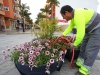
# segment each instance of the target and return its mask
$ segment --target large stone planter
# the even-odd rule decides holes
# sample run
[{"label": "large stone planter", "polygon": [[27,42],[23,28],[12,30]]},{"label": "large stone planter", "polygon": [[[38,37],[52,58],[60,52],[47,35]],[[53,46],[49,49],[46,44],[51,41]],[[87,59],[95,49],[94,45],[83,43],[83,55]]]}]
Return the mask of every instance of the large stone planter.
[{"label": "large stone planter", "polygon": [[[29,68],[28,64],[22,65],[20,63],[16,63],[18,64],[15,64],[16,68],[17,68],[21,75],[47,75],[49,74],[45,73],[46,69],[46,65],[44,64],[40,67],[36,68],[38,67],[33,67],[32,70]],[[57,70],[57,71],[61,71],[60,70],[62,66],[63,62],[61,60],[59,67],[57,67],[58,63],[56,62],[52,64],[51,63],[50,69],[50,73],[52,73]],[[63,59],[65,56],[66,55],[63,55]]]},{"label": "large stone planter", "polygon": [[[67,49],[67,54],[66,52],[65,58],[70,62],[72,58],[72,51],[69,47],[69,49]],[[75,61],[78,57],[80,52],[80,48],[78,48],[74,50],[74,59]]]}]

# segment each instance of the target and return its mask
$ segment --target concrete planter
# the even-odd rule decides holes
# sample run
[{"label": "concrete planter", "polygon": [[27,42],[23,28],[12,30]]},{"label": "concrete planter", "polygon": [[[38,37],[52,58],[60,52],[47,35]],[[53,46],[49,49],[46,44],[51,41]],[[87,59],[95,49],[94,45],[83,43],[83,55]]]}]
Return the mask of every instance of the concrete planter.
[{"label": "concrete planter", "polygon": [[[46,65],[44,63],[42,66],[38,67],[33,67],[32,70],[29,68],[28,64],[22,65],[20,63],[16,63],[18,64],[15,64],[16,68],[17,68],[21,75],[47,75],[49,74],[45,73],[46,69]],[[55,71],[60,71],[60,70],[62,66],[63,62],[61,60],[59,67],[57,67],[58,63],[56,62],[52,64],[51,63],[50,69],[50,73],[53,73]],[[65,56],[66,55],[63,55],[63,59]]]}]

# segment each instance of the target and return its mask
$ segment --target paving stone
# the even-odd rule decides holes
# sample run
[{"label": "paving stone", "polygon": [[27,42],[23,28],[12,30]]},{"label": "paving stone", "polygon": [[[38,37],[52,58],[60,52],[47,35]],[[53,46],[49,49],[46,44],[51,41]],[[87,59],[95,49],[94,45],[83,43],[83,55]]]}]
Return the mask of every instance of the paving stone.
[{"label": "paving stone", "polygon": [[5,74],[3,75],[20,75],[20,74],[16,68],[15,67],[13,68]]}]

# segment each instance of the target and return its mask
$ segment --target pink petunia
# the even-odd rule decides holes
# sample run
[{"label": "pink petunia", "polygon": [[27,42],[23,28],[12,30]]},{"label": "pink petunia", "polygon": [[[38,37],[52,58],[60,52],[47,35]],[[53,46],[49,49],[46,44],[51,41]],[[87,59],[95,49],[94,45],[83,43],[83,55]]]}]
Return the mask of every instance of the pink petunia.
[{"label": "pink petunia", "polygon": [[46,43],[44,44],[47,46],[50,44]]},{"label": "pink petunia", "polygon": [[66,55],[67,51],[67,50],[64,51]]},{"label": "pink petunia", "polygon": [[54,57],[54,54],[51,54],[51,57]]},{"label": "pink petunia", "polygon": [[36,55],[39,56],[40,54],[40,52],[36,52]]},{"label": "pink petunia", "polygon": [[50,66],[50,62],[47,62],[47,66]]},{"label": "pink petunia", "polygon": [[6,51],[4,50],[2,52],[4,55]]},{"label": "pink petunia", "polygon": [[54,59],[50,59],[50,63],[54,63]]},{"label": "pink petunia", "polygon": [[7,56],[5,56],[4,55],[3,60],[6,60],[7,58]]},{"label": "pink petunia", "polygon": [[32,50],[28,53],[32,55],[33,53],[34,55],[34,50],[33,52]]},{"label": "pink petunia", "polygon": [[61,57],[60,55],[59,60],[62,61],[62,56]]},{"label": "pink petunia", "polygon": [[48,70],[44,71],[48,74],[50,74],[50,71]]},{"label": "pink petunia", "polygon": [[25,63],[26,62],[22,61],[21,64],[24,65]]},{"label": "pink petunia", "polygon": [[33,65],[35,64],[31,61],[27,62],[30,64],[28,65]]},{"label": "pink petunia", "polygon": [[34,59],[31,57],[27,59],[30,61],[32,61]]},{"label": "pink petunia", "polygon": [[19,58],[19,61],[23,61],[24,59],[23,55],[22,57],[21,55]]},{"label": "pink petunia", "polygon": [[51,53],[48,51],[46,51],[45,54],[48,55]]}]

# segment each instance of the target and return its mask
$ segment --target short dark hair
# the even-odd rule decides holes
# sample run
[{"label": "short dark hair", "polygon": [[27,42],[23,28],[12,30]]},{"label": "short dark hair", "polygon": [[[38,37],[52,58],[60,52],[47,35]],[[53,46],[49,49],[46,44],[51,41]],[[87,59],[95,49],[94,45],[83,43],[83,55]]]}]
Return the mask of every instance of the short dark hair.
[{"label": "short dark hair", "polygon": [[62,7],[60,11],[60,13],[65,15],[65,13],[66,11],[71,12],[72,12],[73,8],[69,5],[66,5]]}]

